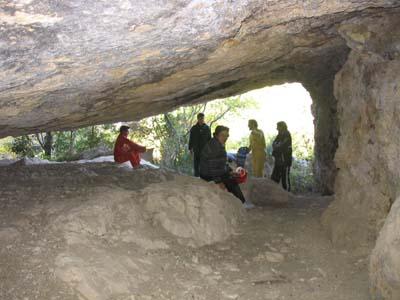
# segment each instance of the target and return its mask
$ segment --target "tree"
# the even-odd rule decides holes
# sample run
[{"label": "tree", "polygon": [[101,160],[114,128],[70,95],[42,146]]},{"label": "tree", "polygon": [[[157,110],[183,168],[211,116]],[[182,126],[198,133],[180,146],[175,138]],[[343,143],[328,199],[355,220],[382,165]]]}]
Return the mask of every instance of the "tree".
[{"label": "tree", "polygon": [[54,155],[56,160],[73,160],[78,159],[80,155],[83,151],[101,146],[103,146],[111,149],[115,140],[116,134],[116,125],[112,124],[105,124],[103,125],[96,125],[68,131],[54,132]]},{"label": "tree", "polygon": [[13,152],[19,156],[26,157],[34,157],[35,155],[35,151],[34,151],[32,139],[28,135],[24,135],[24,136],[17,137],[13,140],[11,148],[12,152]]},{"label": "tree", "polygon": [[46,158],[50,159],[52,154],[53,144],[53,137],[52,132],[46,132],[44,136],[43,133],[39,133],[35,135],[37,140],[41,147],[44,151],[44,154]]}]

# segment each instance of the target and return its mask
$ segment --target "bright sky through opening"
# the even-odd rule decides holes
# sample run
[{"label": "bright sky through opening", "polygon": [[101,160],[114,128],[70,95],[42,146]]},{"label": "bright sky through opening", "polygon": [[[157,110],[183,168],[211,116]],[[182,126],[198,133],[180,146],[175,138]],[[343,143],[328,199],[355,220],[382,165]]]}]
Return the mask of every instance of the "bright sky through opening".
[{"label": "bright sky through opening", "polygon": [[307,137],[313,140],[314,133],[313,118],[311,111],[312,100],[310,95],[300,83],[288,83],[281,85],[268,87],[251,91],[241,96],[254,99],[259,108],[244,110],[240,116],[233,119],[229,117],[225,121],[226,125],[230,127],[230,139],[235,140],[239,140],[249,135],[247,124],[249,119],[253,119],[257,120],[260,129],[264,131],[265,135],[277,135],[276,124],[279,121],[286,121],[289,131],[293,133],[298,133]]}]

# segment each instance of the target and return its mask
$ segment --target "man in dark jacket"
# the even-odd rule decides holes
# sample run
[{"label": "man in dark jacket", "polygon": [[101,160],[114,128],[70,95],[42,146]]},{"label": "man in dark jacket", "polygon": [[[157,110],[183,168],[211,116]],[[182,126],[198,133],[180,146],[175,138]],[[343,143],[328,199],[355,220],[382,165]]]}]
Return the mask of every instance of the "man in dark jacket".
[{"label": "man in dark jacket", "polygon": [[272,146],[273,150],[272,154],[275,160],[274,167],[271,177],[271,179],[278,183],[282,180],[282,185],[284,189],[290,191],[290,177],[289,179],[290,168],[292,164],[292,141],[290,133],[285,122],[282,121],[277,123],[278,134],[274,141]]},{"label": "man in dark jacket", "polygon": [[189,144],[189,150],[193,156],[194,166],[194,176],[199,177],[200,174],[199,171],[200,155],[203,148],[211,138],[211,132],[209,126],[205,124],[204,117],[204,113],[199,113],[197,116],[197,124],[192,127],[190,131]]},{"label": "man in dark jacket", "polygon": [[227,163],[227,154],[225,148],[226,141],[229,136],[229,128],[222,126],[217,126],[212,139],[205,145],[201,153],[200,166],[200,177],[207,181],[213,181],[223,189],[227,190],[241,200],[245,207],[246,208],[253,208],[254,206],[252,203],[246,200],[236,180],[235,176],[239,175],[231,170]]}]

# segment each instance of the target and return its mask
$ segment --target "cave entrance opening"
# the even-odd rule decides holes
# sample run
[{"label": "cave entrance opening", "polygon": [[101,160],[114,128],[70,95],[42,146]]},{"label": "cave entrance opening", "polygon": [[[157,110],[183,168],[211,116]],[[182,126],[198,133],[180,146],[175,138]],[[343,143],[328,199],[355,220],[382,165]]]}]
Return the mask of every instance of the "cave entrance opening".
[{"label": "cave entrance opening", "polygon": [[179,107],[173,111],[147,118],[131,124],[133,139],[146,146],[154,149],[154,159],[160,166],[170,168],[189,175],[193,175],[193,159],[188,150],[189,130],[196,122],[196,115],[201,112],[205,114],[205,121],[211,128],[212,133],[217,125],[223,125],[230,128],[230,136],[226,145],[227,153],[234,157],[240,147],[248,146],[250,131],[248,127],[248,120],[253,119],[257,121],[259,129],[263,130],[266,141],[267,160],[263,176],[270,177],[274,162],[272,156],[272,143],[277,134],[276,126],[278,121],[285,121],[292,136],[293,152],[293,162],[290,175],[292,192],[302,194],[310,193],[315,191],[314,164],[314,120],[312,110],[313,102],[309,93],[302,84],[296,82],[266,87],[250,91],[242,94],[221,99],[217,99],[198,104]]},{"label": "cave entrance opening", "polygon": [[264,173],[270,177],[274,162],[272,156],[272,143],[277,134],[276,123],[284,120],[292,137],[293,153],[293,162],[290,175],[292,190],[295,193],[309,193],[315,191],[313,166],[314,162],[314,118],[312,112],[312,100],[310,94],[301,83],[285,83],[285,84],[270,86],[248,92],[239,96],[239,101],[243,102],[242,107],[239,111],[229,114],[219,121],[222,124],[227,125],[230,129],[230,137],[226,145],[227,151],[232,153],[236,152],[238,148],[249,144],[249,130],[247,124],[249,119],[255,119],[258,124],[258,128],[264,132],[266,143],[267,160]]}]

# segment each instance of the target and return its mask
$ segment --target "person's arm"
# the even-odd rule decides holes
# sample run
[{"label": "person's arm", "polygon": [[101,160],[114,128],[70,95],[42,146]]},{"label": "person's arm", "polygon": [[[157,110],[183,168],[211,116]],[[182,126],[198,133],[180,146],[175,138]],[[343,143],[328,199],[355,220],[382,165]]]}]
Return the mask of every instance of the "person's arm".
[{"label": "person's arm", "polygon": [[208,127],[208,131],[207,135],[208,133],[207,140],[207,141],[211,140],[211,130],[209,126]]},{"label": "person's arm", "polygon": [[252,131],[249,137],[249,145],[248,149],[249,147],[249,151],[250,153],[253,149],[254,145],[254,136]]},{"label": "person's arm", "polygon": [[193,134],[193,126],[190,130],[189,141],[188,148],[191,153],[193,150],[193,139],[194,141]]},{"label": "person's arm", "polygon": [[125,142],[129,145],[131,151],[133,150],[141,153],[146,152],[146,147],[140,145],[135,143],[132,141],[126,138]]},{"label": "person's arm", "polygon": [[290,146],[291,148],[291,138],[290,134],[285,134],[285,135],[281,143],[280,144],[280,150],[283,151],[289,148]]},{"label": "person's arm", "polygon": [[266,146],[265,137],[263,132],[261,132],[262,136],[262,146],[265,151]]}]

